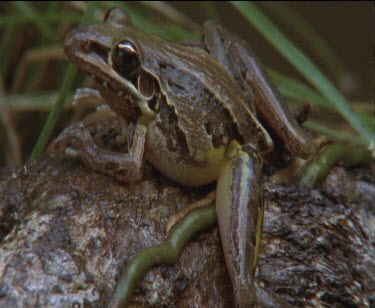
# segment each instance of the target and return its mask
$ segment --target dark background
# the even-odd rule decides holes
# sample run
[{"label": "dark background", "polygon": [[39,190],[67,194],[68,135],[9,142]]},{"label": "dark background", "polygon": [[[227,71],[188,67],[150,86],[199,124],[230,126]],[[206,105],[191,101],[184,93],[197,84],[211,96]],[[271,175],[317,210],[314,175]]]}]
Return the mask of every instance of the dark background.
[{"label": "dark background", "polygon": [[[345,93],[350,100],[359,101],[367,101],[372,100],[374,91],[374,49],[375,31],[374,2],[358,1],[347,2],[339,1],[301,1],[291,2],[283,2],[290,8],[298,12],[321,36],[345,65],[348,71],[351,72],[356,86],[354,90]],[[284,60],[274,48],[267,43],[255,29],[248,25],[244,18],[230,5],[224,2],[216,2],[219,8],[222,24],[250,42],[257,55],[267,66],[283,72],[291,77],[299,77],[298,73]],[[310,49],[298,36],[273,14],[261,3],[257,3],[259,8],[278,25],[283,32],[306,53],[322,71],[332,78],[328,72]],[[193,2],[172,2],[173,6],[185,12],[198,23],[203,23],[205,18],[204,12],[197,10]]]}]

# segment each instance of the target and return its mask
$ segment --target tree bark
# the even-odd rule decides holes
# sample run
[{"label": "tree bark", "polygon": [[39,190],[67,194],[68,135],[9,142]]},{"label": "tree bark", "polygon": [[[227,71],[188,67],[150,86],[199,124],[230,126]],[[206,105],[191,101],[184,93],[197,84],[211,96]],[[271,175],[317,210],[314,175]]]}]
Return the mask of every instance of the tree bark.
[{"label": "tree bark", "polygon": [[[122,270],[133,255],[142,248],[157,244],[165,240],[165,227],[169,218],[179,210],[202,197],[215,186],[198,189],[186,189],[168,180],[147,165],[142,181],[128,185],[118,183],[101,174],[94,173],[78,161],[58,158],[52,153],[19,169],[11,166],[0,170],[0,307],[70,307],[74,304],[87,307],[104,306],[110,299]],[[375,197],[374,168],[346,170],[337,166],[317,189],[275,185],[265,180],[264,186],[266,203],[263,238],[256,281],[295,306],[306,307],[369,307],[374,304],[375,294],[375,216],[374,203]],[[131,305],[135,307],[229,307],[233,306],[232,289],[224,262],[218,228],[215,227],[198,235],[187,245],[175,266],[159,266],[149,272],[135,291]]]}]

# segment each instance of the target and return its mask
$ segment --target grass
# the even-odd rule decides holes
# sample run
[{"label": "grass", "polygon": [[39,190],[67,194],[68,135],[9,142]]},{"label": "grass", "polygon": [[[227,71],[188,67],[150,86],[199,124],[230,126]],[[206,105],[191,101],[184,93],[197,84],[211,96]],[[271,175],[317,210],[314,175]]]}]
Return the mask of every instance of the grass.
[{"label": "grass", "polygon": [[[24,113],[28,107],[30,112],[38,109],[41,104],[44,109],[51,105],[51,96],[45,95],[46,91],[57,93],[56,101],[52,104],[50,113],[40,134],[33,147],[31,159],[38,157],[43,153],[63,109],[65,102],[73,89],[79,87],[87,79],[80,74],[76,75],[75,69],[70,66],[68,70],[66,61],[60,61],[55,70],[61,74],[51,74],[49,62],[38,64],[31,64],[26,76],[18,87],[20,90],[11,94],[12,82],[12,67],[15,55],[24,53],[15,46],[22,45],[19,41],[29,27],[36,38],[33,47],[52,46],[61,42],[67,30],[80,22],[80,16],[86,8],[84,3],[56,2],[31,3],[23,1],[19,2],[7,2],[0,14],[1,39],[0,52],[2,60],[0,65],[2,88],[0,95],[0,105],[12,111],[17,123],[19,105],[22,100]],[[307,83],[295,80],[275,70],[269,69],[269,74],[289,102],[309,102],[318,110],[327,110],[339,114],[353,129],[353,133],[344,133],[336,131],[317,121],[308,121],[306,126],[343,142],[352,142],[356,132],[355,142],[366,147],[374,141],[374,125],[372,116],[366,111],[357,114],[352,109],[346,98],[338,91],[334,85],[311,60],[286,37],[282,30],[273,23],[259,8],[256,4],[248,2],[232,2],[231,5],[248,20],[249,26],[258,30],[279,53],[285,57],[305,79]],[[144,31],[159,35],[171,40],[187,40],[199,38],[199,28],[198,23],[164,2],[156,2],[151,5],[145,2],[131,3],[111,1],[109,2],[89,2],[87,13],[83,17],[83,23],[99,22],[107,8],[115,6],[120,7],[129,12],[136,27]],[[322,41],[305,21],[290,10],[285,12],[278,4],[280,16],[292,16],[306,32],[300,36]],[[212,19],[221,20],[220,11],[217,6],[205,3],[196,3],[196,10],[200,10]],[[331,58],[334,53],[330,48],[328,43],[323,41],[324,48],[319,57],[329,54]],[[336,76],[344,72],[341,65],[332,65],[330,69]],[[46,87],[45,78],[54,80],[53,86]],[[35,97],[40,97],[42,102],[34,105]],[[44,97],[49,99],[43,104]],[[29,108],[26,102],[29,96]],[[6,101],[15,101],[12,105]],[[27,153],[29,149],[20,149]],[[329,62],[341,63],[337,60]]]},{"label": "grass", "polygon": [[336,88],[332,83],[299,48],[284,35],[282,31],[261,12],[254,3],[246,2],[232,2],[233,4],[259,32],[261,32],[271,45],[275,47],[299,73],[306,78],[309,82],[329,103],[333,105],[336,109],[360,136],[362,138],[364,145],[369,145],[374,139],[374,134],[367,129],[357,114],[353,112],[348,101]]}]

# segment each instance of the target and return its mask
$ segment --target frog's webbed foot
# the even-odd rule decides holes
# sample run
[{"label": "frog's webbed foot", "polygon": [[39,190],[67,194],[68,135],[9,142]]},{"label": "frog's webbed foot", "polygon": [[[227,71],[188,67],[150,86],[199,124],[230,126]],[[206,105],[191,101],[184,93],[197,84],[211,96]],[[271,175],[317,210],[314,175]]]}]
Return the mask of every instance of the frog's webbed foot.
[{"label": "frog's webbed foot", "polygon": [[285,301],[280,299],[277,295],[265,289],[260,287],[256,287],[256,295],[257,301],[256,305],[257,307],[270,308],[268,307],[277,308],[290,308],[292,307],[289,303]]},{"label": "frog's webbed foot", "polygon": [[131,182],[141,179],[144,156],[144,149],[146,132],[146,128],[141,125],[136,125],[133,137],[132,145],[128,153],[115,152],[100,148],[94,142],[88,130],[81,121],[71,125],[64,130],[51,145],[52,148],[60,152],[64,152],[65,156],[80,157],[85,163],[89,167],[93,170],[99,172],[106,174],[122,182]]}]

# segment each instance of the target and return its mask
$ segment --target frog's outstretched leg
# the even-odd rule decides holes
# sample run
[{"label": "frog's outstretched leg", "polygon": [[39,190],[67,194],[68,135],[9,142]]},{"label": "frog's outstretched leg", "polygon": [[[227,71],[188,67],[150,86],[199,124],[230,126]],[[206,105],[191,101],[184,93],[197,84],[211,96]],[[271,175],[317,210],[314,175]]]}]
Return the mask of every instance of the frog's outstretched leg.
[{"label": "frog's outstretched leg", "polygon": [[229,161],[223,169],[218,179],[217,186],[216,206],[219,226],[224,253],[227,266],[234,290],[234,297],[238,307],[252,307],[256,301],[256,295],[254,281],[254,274],[261,237],[262,229],[264,205],[261,177],[262,163],[261,159],[257,156],[257,152],[249,146],[241,146],[235,140],[230,146],[228,152]]},{"label": "frog's outstretched leg", "polygon": [[330,169],[336,164],[341,161],[344,165],[348,167],[361,164],[369,164],[372,158],[371,152],[364,148],[333,143],[325,146],[321,150],[311,162],[306,163],[297,176],[296,182],[300,185],[312,188],[317,185],[317,183],[326,177]]},{"label": "frog's outstretched leg", "polygon": [[72,156],[79,156],[91,169],[108,175],[122,182],[130,182],[140,180],[142,173],[142,169],[144,157],[144,149],[146,132],[146,128],[141,125],[136,125],[133,137],[132,145],[128,153],[115,152],[99,148],[94,142],[89,132],[81,121],[70,126],[63,131],[54,142],[51,147],[59,151],[66,150],[70,144],[78,150],[70,150],[71,153],[66,153]]},{"label": "frog's outstretched leg", "polygon": [[271,292],[256,288],[254,280],[254,274],[256,266],[261,239],[264,209],[264,205],[261,174],[262,168],[262,162],[256,153],[258,151],[247,145],[241,146],[234,140],[230,145],[227,153],[229,160],[220,175],[217,184],[216,205],[216,209],[223,248],[228,271],[231,279],[234,292],[234,297],[237,307],[251,307],[255,304],[267,307],[287,307],[288,305],[279,299]]},{"label": "frog's outstretched leg", "polygon": [[154,266],[162,264],[168,264],[170,265],[175,263],[182,250],[194,234],[212,226],[216,221],[216,215],[214,205],[212,201],[211,204],[194,210],[186,216],[173,228],[166,241],[161,244],[143,249],[133,256],[122,274],[118,283],[114,294],[108,307],[125,307],[129,302],[134,289],[146,273]]}]

